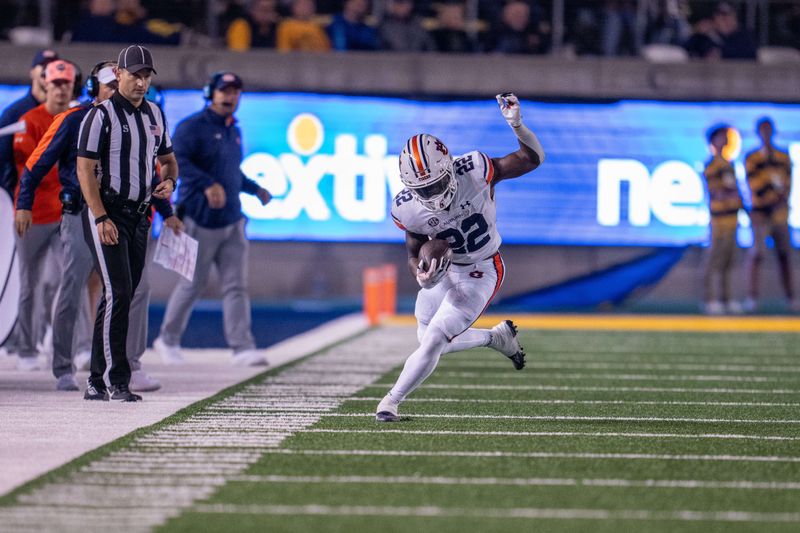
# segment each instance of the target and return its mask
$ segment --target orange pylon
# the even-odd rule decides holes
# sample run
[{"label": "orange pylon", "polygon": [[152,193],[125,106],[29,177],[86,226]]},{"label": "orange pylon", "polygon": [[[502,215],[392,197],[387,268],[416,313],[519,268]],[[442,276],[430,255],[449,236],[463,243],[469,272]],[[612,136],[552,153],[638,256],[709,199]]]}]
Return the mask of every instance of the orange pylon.
[{"label": "orange pylon", "polygon": [[376,325],[385,317],[396,314],[397,268],[392,264],[385,264],[375,267],[368,267],[363,270],[363,309],[370,325]]}]

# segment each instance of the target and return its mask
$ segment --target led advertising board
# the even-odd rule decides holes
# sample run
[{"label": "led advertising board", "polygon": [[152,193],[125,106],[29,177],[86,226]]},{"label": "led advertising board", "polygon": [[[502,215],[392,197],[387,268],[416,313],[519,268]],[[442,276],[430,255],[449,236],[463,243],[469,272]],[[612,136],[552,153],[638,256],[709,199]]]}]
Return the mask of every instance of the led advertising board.
[{"label": "led advertising board", "polygon": [[[709,215],[702,169],[710,154],[706,139],[707,129],[722,122],[735,128],[731,149],[741,190],[748,196],[743,165],[744,155],[758,145],[754,122],[762,116],[770,116],[776,123],[776,144],[792,154],[795,184],[800,176],[800,105],[760,103],[628,101],[606,103],[562,103],[522,102],[523,119],[539,137],[548,155],[545,165],[527,176],[501,183],[496,190],[498,225],[504,242],[516,244],[670,246],[703,243],[707,239]],[[243,137],[243,172],[273,193],[274,200],[264,207],[252,196],[242,194],[243,208],[249,219],[247,229],[250,239],[378,242],[401,241],[403,236],[389,217],[391,199],[402,188],[396,158],[409,136],[423,131],[441,138],[455,155],[477,149],[497,158],[517,149],[517,142],[492,99],[448,101],[427,101],[396,98],[290,93],[244,93],[237,116]],[[172,131],[178,121],[205,105],[199,91],[171,90],[166,92],[165,109]],[[800,242],[800,186],[792,189],[790,222],[795,246]],[[749,245],[751,239],[747,214],[740,212],[740,244]],[[0,86],[0,105],[6,105],[24,90]]]}]

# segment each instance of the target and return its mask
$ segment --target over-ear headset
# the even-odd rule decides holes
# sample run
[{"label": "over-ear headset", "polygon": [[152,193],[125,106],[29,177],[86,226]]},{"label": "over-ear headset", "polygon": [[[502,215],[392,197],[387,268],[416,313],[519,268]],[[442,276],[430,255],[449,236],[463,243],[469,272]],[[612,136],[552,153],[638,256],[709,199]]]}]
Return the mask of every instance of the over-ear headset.
[{"label": "over-ear headset", "polygon": [[87,79],[85,87],[86,86],[87,95],[91,98],[97,97],[100,87],[100,82],[97,75],[102,68],[109,65],[113,65],[116,63],[111,60],[105,60],[96,64],[92,69],[90,75]]},{"label": "over-ear headset", "polygon": [[145,94],[145,99],[155,104],[163,110],[165,100],[163,91],[161,87],[155,84],[151,84],[148,90]]},{"label": "over-ear headset", "polygon": [[75,70],[75,79],[73,87],[73,100],[77,100],[81,97],[83,86],[83,76],[82,71],[79,66],[75,63],[70,61],[73,66]]},{"label": "over-ear headset", "polygon": [[212,74],[212,75],[204,86],[202,90],[204,99],[209,101],[213,99],[213,94],[214,88],[219,80],[226,72],[219,71]]},{"label": "over-ear headset", "polygon": [[219,86],[220,82],[224,82],[222,86],[232,85],[236,87],[240,90],[244,87],[241,78],[231,71],[218,71],[213,74],[205,85],[204,85],[202,90],[204,99],[210,102],[213,98],[213,93]]}]

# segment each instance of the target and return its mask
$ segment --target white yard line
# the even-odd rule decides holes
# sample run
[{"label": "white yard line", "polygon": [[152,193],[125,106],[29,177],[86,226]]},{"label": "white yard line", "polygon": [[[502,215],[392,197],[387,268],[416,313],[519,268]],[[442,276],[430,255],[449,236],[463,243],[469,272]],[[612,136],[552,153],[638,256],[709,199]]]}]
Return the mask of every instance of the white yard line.
[{"label": "white yard line", "polygon": [[704,375],[642,374],[586,373],[526,373],[512,372],[510,365],[507,372],[490,374],[478,372],[437,371],[434,376],[441,378],[452,378],[487,379],[491,378],[504,380],[509,379],[544,380],[554,379],[575,380],[588,380],[653,381],[660,381],[717,382],[768,383],[786,381],[795,382],[796,378],[783,379],[775,376],[746,376]]},{"label": "white yard line", "polygon": [[[754,365],[766,368],[776,365],[784,365],[796,367],[800,362],[797,354],[780,356],[764,355],[747,356],[740,354],[723,354],[710,356],[706,354],[670,354],[633,352],[626,354],[612,354],[594,353],[590,355],[552,352],[541,353],[535,348],[526,351],[532,362],[539,362],[547,364],[557,364],[561,363],[574,364],[588,363],[613,364],[664,364],[675,365],[692,364],[715,365]],[[491,362],[500,363],[504,360],[495,353],[461,353],[446,355],[444,361],[449,363],[466,362],[486,363]]]},{"label": "white yard line", "polygon": [[[661,387],[618,387],[584,386],[529,385],[503,385],[481,384],[430,384],[424,383],[420,389],[484,390],[551,391],[573,392],[577,391],[598,392],[649,392],[720,394],[769,394],[782,395],[787,394],[800,395],[800,389],[765,389],[711,388]],[[376,388],[389,390],[395,383],[382,382],[369,385],[365,387],[369,389]]]},{"label": "white yard line", "polygon": [[800,463],[800,456],[773,456],[674,454],[611,453],[575,452],[512,452],[490,451],[460,451],[456,450],[444,451],[372,450],[332,450],[310,449],[272,449],[263,452],[267,454],[324,456],[375,456],[398,457],[449,457],[472,458],[498,458],[579,459],[620,460],[650,460],[683,461],[782,463]]},{"label": "white yard line", "polygon": [[[403,415],[411,418],[458,419],[498,419],[552,421],[613,421],[636,422],[675,422],[709,424],[723,424],[727,423],[750,424],[782,424],[789,425],[800,424],[800,420],[790,419],[741,419],[707,418],[657,417],[611,416],[580,416],[558,415],[507,415],[493,414],[489,415],[479,414],[431,414],[409,413],[403,413]],[[323,417],[340,417],[351,418],[361,416],[373,417],[374,413],[325,413]]]},{"label": "white yard line", "polygon": [[[703,364],[618,362],[599,362],[595,361],[569,362],[554,361],[550,362],[536,361],[534,355],[534,361],[526,361],[526,368],[533,369],[622,370],[685,371],[731,372],[752,373],[800,373],[800,366],[779,365],[763,366],[765,365]],[[445,360],[439,365],[443,370],[462,369],[482,369],[503,371],[508,369],[508,361],[497,360],[493,361],[462,361],[457,359]]]},{"label": "white yard line", "polygon": [[[639,401],[633,400],[573,400],[551,399],[493,399],[471,398],[425,397],[412,397],[406,399],[403,403],[466,403],[511,405],[524,404],[562,405],[652,405],[656,406],[669,405],[677,406],[730,407],[788,407],[795,408],[800,407],[800,403],[770,402],[725,402],[703,401],[653,401],[643,400]],[[348,399],[348,402],[358,401],[373,402],[378,402],[383,399],[377,396],[368,397],[361,396]],[[245,402],[239,407],[246,408],[252,406]]]},{"label": "white yard line", "polygon": [[463,508],[430,506],[420,507],[364,506],[291,505],[253,505],[205,504],[195,507],[196,512],[211,514],[227,514],[280,515],[291,516],[306,515],[329,516],[373,516],[471,518],[511,519],[524,518],[528,519],[599,520],[670,521],[735,522],[746,522],[791,523],[800,522],[800,513],[763,513],[744,511],[702,512],[689,510],[667,511],[634,510],[521,508]]},{"label": "white yard line", "polygon": [[[648,356],[669,358],[676,357],[716,357],[720,358],[735,357],[766,358],[789,358],[798,356],[793,341],[797,333],[787,333],[791,338],[792,342],[770,344],[749,345],[742,342],[742,336],[737,336],[735,343],[736,350],[730,350],[727,342],[706,343],[700,342],[693,344],[691,348],[685,349],[685,345],[681,345],[681,351],[663,345],[651,344],[624,346],[604,344],[598,336],[590,346],[582,346],[574,344],[567,339],[553,339],[546,343],[537,342],[529,347],[533,353],[541,354],[545,358],[549,356],[559,358],[615,355],[641,357]],[[631,334],[624,331],[625,336]]]},{"label": "white yard line", "polygon": [[481,486],[485,485],[530,486],[583,486],[629,488],[710,489],[765,490],[800,490],[800,482],[773,482],[742,480],[730,481],[702,480],[664,480],[656,479],[634,480],[627,479],[557,478],[495,478],[424,476],[295,476],[273,475],[242,475],[231,477],[229,481],[249,483],[290,483],[333,484],[404,484]]},{"label": "white yard line", "polygon": [[772,435],[722,434],[693,434],[669,433],[619,432],[542,432],[520,431],[461,431],[439,430],[412,430],[392,429],[370,430],[346,429],[334,429],[314,428],[301,431],[305,433],[354,434],[370,434],[377,435],[385,433],[396,434],[427,435],[480,436],[540,437],[565,437],[582,436],[602,438],[646,438],[665,439],[669,438],[690,439],[754,440],[767,441],[800,441],[800,437]]}]

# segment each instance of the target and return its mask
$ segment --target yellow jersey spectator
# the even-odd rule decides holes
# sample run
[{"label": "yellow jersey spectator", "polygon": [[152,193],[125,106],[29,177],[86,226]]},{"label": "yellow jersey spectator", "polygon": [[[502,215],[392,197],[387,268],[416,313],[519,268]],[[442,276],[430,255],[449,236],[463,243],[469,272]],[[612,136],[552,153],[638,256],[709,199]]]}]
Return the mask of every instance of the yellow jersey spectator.
[{"label": "yellow jersey spectator", "polygon": [[314,21],[316,13],[316,5],[314,0],[294,0],[292,4],[292,17],[282,21],[278,27],[277,36],[277,48],[282,51],[329,51],[331,47],[330,40],[321,25]]},{"label": "yellow jersey spectator", "polygon": [[744,303],[747,311],[756,311],[759,292],[759,271],[767,245],[767,237],[772,237],[779,265],[783,290],[791,311],[800,312],[800,303],[795,299],[790,262],[791,248],[790,233],[788,223],[789,207],[788,203],[792,184],[792,167],[789,154],[773,146],[774,124],[770,118],[764,117],[757,121],[756,130],[762,142],[762,146],[746,155],[745,165],[752,201],[750,216],[753,233],[753,244],[747,257],[748,296]]},{"label": "yellow jersey spectator", "polygon": [[235,51],[246,51],[252,48],[274,48],[276,44],[276,29],[280,18],[277,9],[277,0],[255,0],[250,4],[248,12],[245,16],[237,18],[231,22],[226,33],[227,49]]},{"label": "yellow jersey spectator", "polygon": [[709,255],[704,274],[704,313],[718,316],[727,312],[737,314],[741,312],[741,306],[730,298],[730,279],[736,247],[736,237],[738,222],[738,213],[743,204],[732,165],[723,155],[723,150],[728,142],[729,126],[718,126],[709,133],[709,140],[713,156],[706,166],[703,174],[707,185],[711,223],[711,239]]}]

